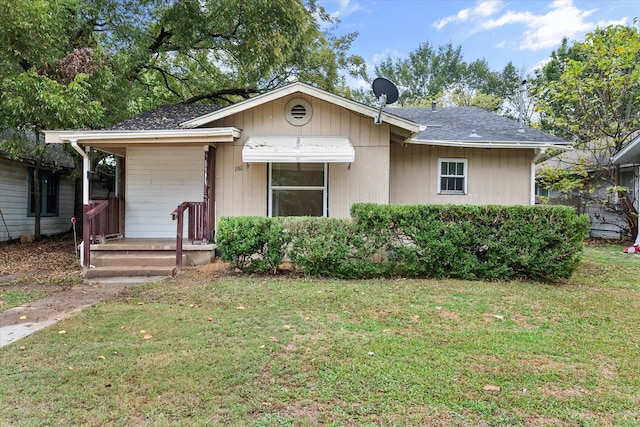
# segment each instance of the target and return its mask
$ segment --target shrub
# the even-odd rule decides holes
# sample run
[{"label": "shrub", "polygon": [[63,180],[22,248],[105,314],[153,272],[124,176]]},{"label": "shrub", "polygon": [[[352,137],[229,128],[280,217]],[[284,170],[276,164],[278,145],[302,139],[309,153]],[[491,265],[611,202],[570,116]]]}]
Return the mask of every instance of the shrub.
[{"label": "shrub", "polygon": [[273,218],[259,217],[224,217],[219,219],[216,238],[217,249],[221,252],[221,260],[230,262],[237,268],[248,271],[276,272],[284,257],[284,252],[288,242],[288,237],[284,230],[282,221]]},{"label": "shrub", "polygon": [[310,275],[353,279],[383,276],[457,278],[473,280],[509,280],[515,278],[525,278],[542,281],[554,281],[570,277],[579,262],[584,239],[589,231],[589,219],[586,215],[578,216],[572,208],[563,206],[378,205],[373,204],[355,204],[351,211],[354,220],[325,218],[281,218],[247,217],[223,218],[219,221],[217,241],[223,259],[246,271],[269,271],[275,273],[284,259],[290,261],[293,268]]}]

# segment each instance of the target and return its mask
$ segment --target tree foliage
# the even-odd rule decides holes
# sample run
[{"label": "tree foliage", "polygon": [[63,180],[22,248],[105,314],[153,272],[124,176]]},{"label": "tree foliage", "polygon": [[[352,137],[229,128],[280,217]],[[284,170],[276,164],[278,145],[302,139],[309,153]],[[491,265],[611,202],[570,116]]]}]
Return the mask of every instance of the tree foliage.
[{"label": "tree foliage", "polygon": [[[408,58],[395,60],[389,57],[375,67],[375,75],[391,79],[399,88],[401,93],[397,104],[404,106],[430,106],[434,99],[440,106],[473,106],[491,111],[499,111],[505,115],[514,108],[503,109],[506,100],[518,105],[518,86],[521,79],[512,63],[508,63],[501,72],[491,70],[486,60],[478,59],[468,63],[464,60],[461,46],[455,46],[451,43],[434,48],[428,41],[420,44],[417,49],[409,54]],[[375,104],[375,99],[368,89],[354,92],[353,97],[364,103]]]},{"label": "tree foliage", "polygon": [[[640,39],[637,29],[627,26],[616,25],[598,29],[587,35],[585,40],[569,46],[566,39],[557,51],[552,54],[550,62],[537,73],[532,91],[537,100],[537,109],[540,113],[542,129],[573,141],[576,148],[588,153],[593,160],[589,165],[589,180],[595,180],[615,194],[617,201],[614,207],[622,209],[631,233],[635,236],[638,230],[637,213],[627,188],[621,186],[619,165],[612,165],[611,157],[629,143],[640,127]],[[611,196],[605,195],[594,202],[607,205]],[[570,169],[585,168],[579,164],[571,165]],[[564,191],[577,191],[580,189],[568,187]],[[574,181],[584,187],[584,180]]]}]

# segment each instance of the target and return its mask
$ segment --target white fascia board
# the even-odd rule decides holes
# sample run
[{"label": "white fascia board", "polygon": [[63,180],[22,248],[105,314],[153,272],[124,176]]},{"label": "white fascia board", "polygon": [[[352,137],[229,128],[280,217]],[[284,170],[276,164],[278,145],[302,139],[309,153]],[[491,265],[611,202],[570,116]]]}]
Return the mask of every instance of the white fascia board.
[{"label": "white fascia board", "polygon": [[612,161],[614,164],[631,163],[640,163],[640,136],[637,136],[625,146],[625,147],[612,157]]},{"label": "white fascia board", "polygon": [[67,143],[73,141],[80,143],[95,142],[114,142],[135,143],[143,141],[153,141],[159,143],[169,140],[174,141],[178,139],[183,140],[191,140],[196,139],[200,140],[215,139],[220,139],[232,141],[241,136],[241,131],[234,127],[228,127],[224,128],[208,128],[186,129],[124,131],[120,130],[108,131],[101,130],[95,131],[45,131],[45,143]]},{"label": "white fascia board", "polygon": [[530,142],[508,141],[504,142],[488,141],[477,141],[473,142],[467,141],[430,140],[429,140],[412,139],[406,142],[413,144],[426,145],[459,147],[478,148],[511,148],[522,149],[551,148],[566,151],[570,151],[574,149],[569,145],[556,144],[539,142]]},{"label": "white fascia board", "polygon": [[[180,126],[184,128],[194,128],[208,123],[212,121],[221,119],[292,94],[299,93],[308,95],[370,117],[373,119],[377,117],[378,110],[373,108],[303,83],[295,83],[286,86],[210,113],[194,119],[181,123]],[[420,130],[420,125],[409,120],[403,119],[393,115],[387,114],[383,110],[382,115],[383,121],[392,125],[408,130],[413,133],[418,133]]]}]

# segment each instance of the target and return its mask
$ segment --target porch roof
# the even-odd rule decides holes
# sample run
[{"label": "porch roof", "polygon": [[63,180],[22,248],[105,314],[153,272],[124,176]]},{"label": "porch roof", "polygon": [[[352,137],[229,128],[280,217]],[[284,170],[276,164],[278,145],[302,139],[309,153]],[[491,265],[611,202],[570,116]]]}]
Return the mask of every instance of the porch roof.
[{"label": "porch roof", "polygon": [[189,145],[220,142],[232,142],[241,136],[241,130],[234,127],[223,127],[219,128],[173,129],[139,130],[107,130],[85,131],[45,131],[45,143],[67,143],[74,142],[97,147],[119,147],[131,144],[170,144]]},{"label": "porch roof", "polygon": [[300,137],[290,136],[261,136],[248,138],[242,150],[243,162],[250,163],[337,163],[350,163],[354,161],[355,151],[349,138],[343,137],[316,137],[304,136]]}]

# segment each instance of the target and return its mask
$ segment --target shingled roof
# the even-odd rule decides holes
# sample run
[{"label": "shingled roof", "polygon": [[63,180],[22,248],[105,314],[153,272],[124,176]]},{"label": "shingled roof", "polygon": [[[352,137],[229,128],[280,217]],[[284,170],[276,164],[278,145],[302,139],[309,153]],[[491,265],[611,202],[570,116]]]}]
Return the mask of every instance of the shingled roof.
[{"label": "shingled roof", "polygon": [[425,126],[425,129],[411,139],[421,141],[444,141],[477,143],[482,142],[511,143],[538,143],[568,145],[568,141],[527,126],[523,127],[524,132],[519,130],[519,123],[515,121],[475,107],[443,107],[434,111],[430,108],[399,108],[389,107],[384,112],[410,120]]},{"label": "shingled roof", "polygon": [[218,105],[204,104],[176,104],[174,105],[165,105],[139,115],[107,128],[105,130],[116,130],[120,131],[135,130],[157,130],[180,129],[180,123],[211,113],[224,107]]}]

